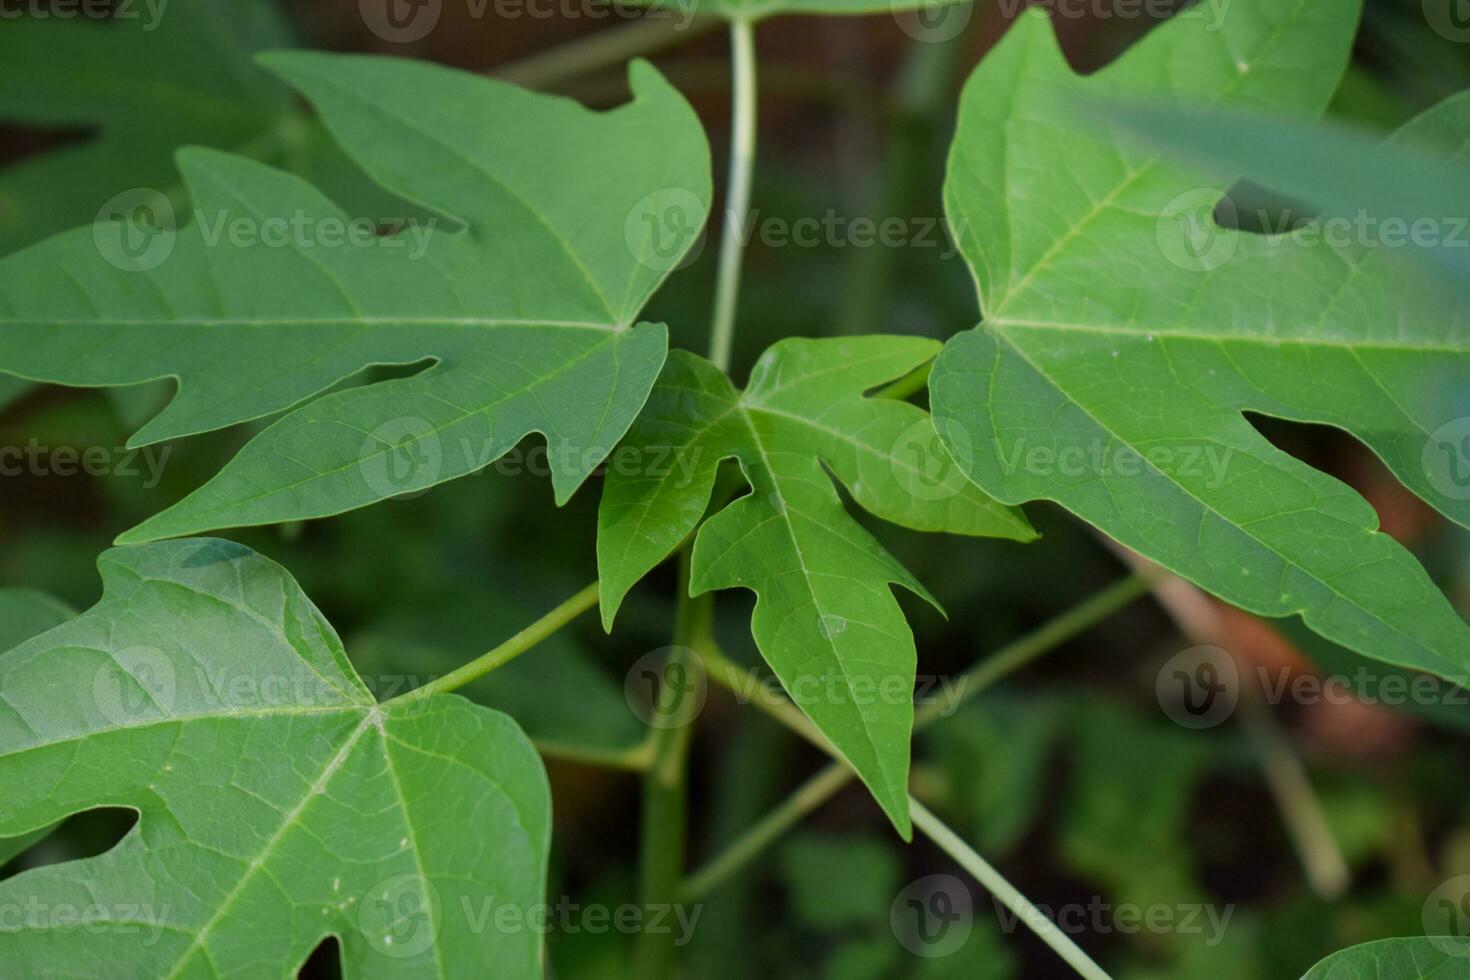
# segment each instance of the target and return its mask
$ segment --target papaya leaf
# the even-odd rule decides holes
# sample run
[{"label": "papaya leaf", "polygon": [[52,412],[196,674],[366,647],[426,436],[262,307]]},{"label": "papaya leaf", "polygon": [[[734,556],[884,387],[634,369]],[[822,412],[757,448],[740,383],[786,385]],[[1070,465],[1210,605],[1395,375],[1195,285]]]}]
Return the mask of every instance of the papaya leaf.
[{"label": "papaya leaf", "polygon": [[[345,977],[540,976],[541,942],[533,929],[476,928],[476,908],[532,908],[544,900],[550,829],[550,793],[539,758],[513,720],[452,695],[378,704],[351,667],[334,631],[282,568],[240,546],[219,540],[186,540],[111,551],[101,558],[105,596],[94,609],[0,656],[0,838],[23,835],[98,805],[136,808],[141,820],[119,845],[99,857],[26,871],[0,884],[0,904],[43,911],[4,925],[6,971],[28,976],[292,975],[328,935],[339,938]],[[59,931],[54,912],[70,908],[89,916],[89,929]]]},{"label": "papaya leaf", "polygon": [[1361,944],[1332,954],[1317,964],[1303,976],[1302,980],[1456,980],[1470,975],[1470,965],[1464,957],[1467,950],[1462,939],[1441,937],[1415,937],[1383,940]]},{"label": "papaya leaf", "polygon": [[611,463],[599,513],[598,556],[604,623],[608,630],[627,591],[694,531],[709,504],[721,460],[736,458],[752,490],[703,523],[693,547],[690,594],[741,587],[758,594],[752,629],[757,645],[794,700],[852,765],[902,833],[908,833],[907,781],[916,654],[911,632],[890,587],[896,583],[933,603],[925,588],[845,511],[828,471],[872,514],[910,528],[1028,540],[1035,536],[1024,517],[970,487],[945,454],[924,411],[901,401],[863,397],[866,391],[926,365],[940,345],[924,338],[875,337],[782,341],[763,354],[742,393],[709,361],[675,350],[644,411]]},{"label": "papaya leaf", "polygon": [[[1053,499],[1111,536],[1235,605],[1275,619],[1299,614],[1313,631],[1370,657],[1456,679],[1470,670],[1470,631],[1409,552],[1381,532],[1373,508],[1350,488],[1279,450],[1249,423],[1246,412],[1335,426],[1358,436],[1415,492],[1459,522],[1470,524],[1470,497],[1455,480],[1462,435],[1470,441],[1470,360],[1463,299],[1447,294],[1442,278],[1386,248],[1319,237],[1252,235],[1219,226],[1208,216],[1234,178],[1182,169],[1117,132],[1101,136],[1058,106],[1149,99],[1230,109],[1269,106],[1276,113],[1315,114],[1327,103],[1351,49],[1358,0],[1239,1],[1214,33],[1195,20],[1166,23],[1096,76],[1080,78],[1068,67],[1044,15],[1027,15],[976,71],[966,89],[946,187],[947,209],[977,280],[986,321],[950,341],[930,377],[935,424],[961,468],[983,489],[1005,503]],[[1453,136],[1460,166],[1470,158],[1470,102],[1449,102],[1408,127],[1404,139]]]},{"label": "papaya leaf", "polygon": [[[134,447],[219,428],[292,408],[371,365],[432,363],[419,374],[320,396],[267,428],[204,487],[120,539],[135,543],[208,530],[327,516],[441,483],[486,467],[530,432],[545,434],[556,500],[564,502],[625,433],[646,398],[667,353],[666,327],[636,322],[639,310],[695,240],[710,202],[710,152],[689,104],[646,62],[631,66],[634,102],[609,113],[427,64],[373,57],[291,53],[270,55],[265,62],[308,96],[347,153],[389,191],[444,216],[388,236],[359,236],[345,213],[301,179],[239,157],[193,148],[178,155],[196,218],[179,228],[131,217],[62,235],[0,262],[0,364],[8,374],[78,386],[118,386],[173,376],[180,382],[176,398],[130,441]],[[167,219],[167,201],[150,200],[137,213]]]}]

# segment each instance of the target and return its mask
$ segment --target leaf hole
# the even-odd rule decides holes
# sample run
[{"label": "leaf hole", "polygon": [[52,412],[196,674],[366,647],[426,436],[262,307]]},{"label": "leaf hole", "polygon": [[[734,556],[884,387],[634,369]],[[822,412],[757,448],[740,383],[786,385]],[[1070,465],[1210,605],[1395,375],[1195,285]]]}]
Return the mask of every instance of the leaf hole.
[{"label": "leaf hole", "polygon": [[328,936],[321,941],[307,958],[298,973],[300,980],[339,980],[343,976],[342,965],[342,949],[340,941],[336,936]]},{"label": "leaf hole", "polygon": [[1403,543],[1410,544],[1427,536],[1439,521],[1435,513],[1399,481],[1378,456],[1350,433],[1331,425],[1288,420],[1253,412],[1244,412],[1246,420],[1276,448],[1305,464],[1329,475],[1347,485],[1367,501],[1377,513],[1381,530]]},{"label": "leaf hole", "polygon": [[0,880],[4,880],[26,871],[48,866],[99,856],[111,850],[136,827],[139,818],[138,811],[125,807],[106,807],[88,810],[66,818],[25,849],[0,866]]}]

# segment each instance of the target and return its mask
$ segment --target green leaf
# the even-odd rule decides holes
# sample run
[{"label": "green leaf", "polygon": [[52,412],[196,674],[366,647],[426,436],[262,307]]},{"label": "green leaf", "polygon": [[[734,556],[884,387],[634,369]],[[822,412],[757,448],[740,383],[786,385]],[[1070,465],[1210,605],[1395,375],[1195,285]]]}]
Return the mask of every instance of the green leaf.
[{"label": "green leaf", "polygon": [[1463,941],[1417,937],[1384,940],[1362,944],[1335,953],[1320,962],[1304,975],[1303,980],[1431,980],[1463,980],[1470,975],[1470,960],[1465,959]]},{"label": "green leaf", "polygon": [[8,18],[0,38],[0,63],[7,65],[7,82],[0,94],[0,120],[25,126],[90,130],[93,137],[29,159],[0,173],[0,255],[94,219],[106,202],[117,194],[139,187],[163,188],[176,183],[172,154],[180,144],[265,151],[285,138],[291,93],[251,63],[254,52],[291,45],[291,32],[269,0],[192,0],[159,8],[141,2],[128,5],[121,16],[101,22],[89,17]]},{"label": "green leaf", "polygon": [[[282,568],[242,547],[219,540],[191,540],[110,551],[101,558],[105,597],[94,609],[0,658],[0,836],[20,836],[93,806],[126,806],[140,811],[140,822],[117,847],[100,857],[28,871],[0,884],[0,905],[47,912],[4,925],[6,970],[28,976],[293,975],[323,938],[338,936],[346,977],[486,976],[540,977],[541,943],[535,931],[476,927],[481,909],[529,909],[544,900],[550,825],[549,787],[535,751],[511,719],[452,696],[378,705],[352,669],[333,630]],[[114,925],[59,934],[50,925],[68,908]]]},{"label": "green leaf", "polygon": [[[204,488],[121,538],[133,543],[208,530],[327,516],[432,486],[486,467],[532,431],[546,435],[557,502],[564,502],[616,443],[642,406],[666,355],[666,328],[634,322],[641,307],[694,241],[711,199],[708,146],[690,106],[645,62],[631,66],[635,102],[608,113],[431,65],[383,58],[296,53],[271,55],[266,63],[310,97],[345,150],[384,187],[448,218],[356,245],[340,234],[349,217],[305,182],[257,163],[207,150],[184,150],[178,159],[199,217],[180,230],[145,230],[128,218],[60,236],[0,263],[0,364],[13,375],[80,386],[116,386],[175,376],[178,396],[131,440],[139,446],[262,417],[291,408],[371,365],[433,363],[420,374],[323,395],[267,428]],[[239,221],[261,237],[226,232]]]},{"label": "green leaf", "polygon": [[[1061,106],[1147,98],[1311,114],[1326,104],[1351,48],[1358,0],[1240,0],[1215,32],[1197,18],[1177,18],[1154,31],[1109,68],[1084,80],[1068,68],[1044,15],[1026,16],[975,72],[964,96],[946,191],[948,212],[978,282],[986,323],[951,340],[931,375],[935,423],[963,471],[1002,502],[1053,499],[1120,541],[1239,607],[1276,619],[1299,613],[1316,632],[1371,657],[1455,678],[1470,669],[1470,632],[1409,552],[1381,532],[1373,508],[1348,487],[1277,449],[1246,420],[1245,411],[1332,425],[1360,436],[1412,490],[1461,523],[1470,523],[1470,507],[1442,456],[1456,453],[1470,410],[1464,314],[1424,271],[1384,249],[1253,235],[1181,219],[1214,206],[1232,180],[1183,170],[1121,138],[1083,131]],[[1470,100],[1444,106],[1411,126],[1404,139],[1456,136],[1460,163],[1470,159]]]},{"label": "green leaf", "polygon": [[708,507],[720,461],[735,457],[753,491],[704,522],[693,548],[690,594],[740,587],[758,593],[752,628],[757,644],[792,697],[850,762],[901,831],[908,833],[907,780],[916,654],[911,633],[889,585],[897,584],[932,602],[926,590],[845,511],[831,479],[833,473],[866,511],[909,528],[1029,540],[1035,534],[1022,516],[969,487],[947,458],[923,410],[897,400],[865,398],[864,392],[913,371],[933,358],[939,344],[926,339],[877,336],[847,339],[781,341],[760,358],[743,393],[707,360],[674,351],[647,407],[612,462],[599,513],[598,556],[604,624],[609,628],[627,591],[693,531]]}]

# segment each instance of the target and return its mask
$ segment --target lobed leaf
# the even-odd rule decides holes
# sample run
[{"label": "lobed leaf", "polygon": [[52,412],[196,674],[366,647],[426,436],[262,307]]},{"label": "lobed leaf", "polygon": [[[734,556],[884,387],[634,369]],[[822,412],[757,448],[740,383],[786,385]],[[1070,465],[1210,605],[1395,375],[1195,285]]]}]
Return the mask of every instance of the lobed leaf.
[{"label": "lobed leaf", "polygon": [[[1350,488],[1275,448],[1244,416],[1248,412],[1336,426],[1359,437],[1413,490],[1453,519],[1470,525],[1470,498],[1453,479],[1461,436],[1470,436],[1470,361],[1463,298],[1447,292],[1442,279],[1382,247],[1249,234],[1217,226],[1208,216],[1234,178],[1183,169],[1120,133],[1100,135],[1057,107],[1143,99],[1311,115],[1326,105],[1351,50],[1358,0],[1239,0],[1214,31],[1203,17],[1175,17],[1097,75],[1082,79],[1070,69],[1043,14],[1027,15],[973,74],[965,92],[946,188],[947,209],[978,282],[986,322],[950,341],[930,377],[935,423],[962,470],[1002,502],[1053,499],[1111,536],[1239,607],[1270,617],[1298,615],[1319,634],[1374,658],[1455,679],[1470,669],[1470,631],[1409,552],[1379,531],[1374,510]],[[1409,126],[1402,139],[1453,145],[1456,162],[1470,160],[1470,101],[1453,100]]]},{"label": "lobed leaf", "polygon": [[197,217],[182,228],[145,229],[128,215],[59,237],[0,262],[0,368],[16,376],[82,386],[117,386],[173,376],[180,382],[177,397],[131,440],[141,446],[290,410],[371,365],[431,363],[421,374],[327,394],[287,415],[251,441],[219,475],[179,504],[121,537],[133,543],[214,529],[328,516],[468,474],[487,466],[532,431],[546,435],[556,499],[563,503],[621,437],[643,404],[666,355],[666,328],[635,322],[640,309],[695,239],[710,200],[709,149],[693,111],[650,65],[632,65],[633,103],[608,113],[435,66],[382,58],[295,53],[271,55],[265,62],[310,98],[345,151],[386,189],[444,217],[402,234],[356,243],[338,233],[350,218],[308,183],[263,165],[209,150],[186,150],[178,157]]},{"label": "lobed leaf", "polygon": [[865,392],[927,364],[940,345],[927,339],[877,336],[847,339],[781,341],[761,356],[743,393],[707,360],[675,350],[646,407],[613,460],[599,512],[598,555],[604,625],[609,628],[626,592],[694,531],[709,504],[721,460],[736,458],[752,490],[704,522],[693,545],[690,594],[742,586],[758,594],[751,630],[762,653],[790,694],[857,771],[901,832],[908,833],[907,781],[915,662],[914,640],[890,586],[898,584],[933,603],[932,597],[844,508],[828,473],[835,474],[860,505],[873,514],[910,528],[1028,540],[1035,536],[1024,517],[976,491],[953,468],[923,410],[903,402],[863,397]]},{"label": "lobed leaf", "polygon": [[25,976],[292,976],[321,941],[336,936],[346,977],[541,976],[541,938],[532,928],[506,928],[492,913],[508,905],[525,917],[543,901],[550,830],[550,793],[539,758],[513,720],[450,695],[379,705],[352,669],[333,630],[282,568],[240,546],[217,540],[189,540],[111,551],[101,558],[105,595],[94,609],[0,657],[0,839],[25,835],[98,805],[137,809],[141,820],[119,845],[99,857],[30,870],[0,883],[0,904],[24,912],[0,925],[6,971]]}]

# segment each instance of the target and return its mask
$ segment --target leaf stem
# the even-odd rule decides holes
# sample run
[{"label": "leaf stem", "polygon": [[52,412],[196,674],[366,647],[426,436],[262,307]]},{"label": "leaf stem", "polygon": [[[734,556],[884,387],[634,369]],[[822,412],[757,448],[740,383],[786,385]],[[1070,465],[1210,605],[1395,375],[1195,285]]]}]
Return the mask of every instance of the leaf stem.
[{"label": "leaf stem", "polygon": [[[692,694],[703,688],[703,668],[696,648],[709,645],[713,609],[712,594],[689,598],[689,551],[680,554],[679,597],[674,639],[659,696],[668,699],[658,712],[663,721],[650,740],[651,761],[643,776],[643,808],[640,832],[640,887],[644,908],[672,907],[678,900],[686,856],[688,758],[696,714],[702,703]],[[647,929],[638,935],[636,975],[644,980],[667,980],[675,975],[677,954],[673,931],[662,934]]]},{"label": "leaf stem", "polygon": [[604,750],[541,739],[533,739],[533,743],[539,754],[546,758],[585,766],[633,772],[644,772],[649,769],[652,761],[651,742],[646,741],[630,749],[614,750]]},{"label": "leaf stem", "polygon": [[688,902],[700,901],[739,871],[804,818],[834,796],[853,779],[852,771],[843,762],[833,762],[803,784],[780,805],[747,831],[726,850],[708,864],[688,877],[681,888],[681,900]]},{"label": "leaf stem", "polygon": [[392,700],[398,702],[406,702],[455,691],[501,667],[538,645],[598,603],[600,583],[594,582],[486,654],[450,673]]},{"label": "leaf stem", "polygon": [[[920,730],[950,716],[960,704],[1105,619],[1149,590],[1149,580],[1140,574],[1119,581],[981,661],[950,689],[963,693],[917,710],[914,729]],[[688,878],[682,892],[691,899],[702,897],[759,855],[799,821],[819,807],[855,778],[854,772],[840,759],[803,784],[783,803],[738,838],[730,847]],[[752,674],[717,651],[703,654],[710,678],[731,690],[829,754],[837,754],[806,717],[791,701],[768,692]]]},{"label": "leaf stem", "polygon": [[722,25],[719,18],[698,18],[680,21],[674,11],[664,10],[647,14],[640,20],[613,30],[598,31],[545,52],[520,59],[490,71],[491,77],[530,88],[547,88],[576,76],[623,63],[634,57],[646,55],[705,35]]},{"label": "leaf stem", "polygon": [[750,204],[757,136],[757,65],[753,26],[749,21],[737,19],[731,22],[733,89],[732,141],[725,212],[710,347],[710,360],[723,371],[729,372],[743,260],[744,235]]},{"label": "leaf stem", "polygon": [[1033,932],[1086,980],[1110,980],[1109,975],[1003,876],[921,803],[910,795],[910,810],[915,826],[968,872],[987,890],[1025,923]]},{"label": "leaf stem", "polygon": [[916,711],[914,728],[921,729],[953,713],[957,708],[994,684],[1085,631],[1151,591],[1150,580],[1143,575],[1134,574],[1114,584],[979,662],[945,690],[945,696],[927,704]]},{"label": "leaf stem", "polygon": [[[1111,980],[1096,964],[1000,874],[910,795],[910,809],[916,826],[957,861],[1087,980]],[[740,695],[748,691],[762,689],[755,677],[714,650],[701,653],[710,669],[710,677]],[[814,732],[808,735],[809,726],[792,725],[790,712],[807,721],[793,703],[774,697],[770,699],[755,697],[750,699],[753,704],[812,741]],[[788,803],[796,817],[821,804],[823,791],[830,797],[835,776],[825,779],[824,771],[797,792],[805,797],[800,803]],[[741,849],[740,861],[748,861],[774,839],[767,819],[733,846]],[[731,859],[719,858],[712,867],[718,867],[721,878],[727,878],[736,866]],[[790,814],[783,814],[774,822],[777,832],[795,823]],[[820,748],[835,756],[836,752],[820,735],[815,735]],[[838,763],[850,778],[853,772],[845,761],[839,759]],[[699,874],[707,883],[711,872],[707,869]]]}]

